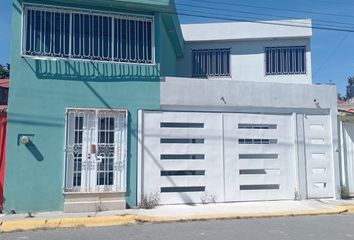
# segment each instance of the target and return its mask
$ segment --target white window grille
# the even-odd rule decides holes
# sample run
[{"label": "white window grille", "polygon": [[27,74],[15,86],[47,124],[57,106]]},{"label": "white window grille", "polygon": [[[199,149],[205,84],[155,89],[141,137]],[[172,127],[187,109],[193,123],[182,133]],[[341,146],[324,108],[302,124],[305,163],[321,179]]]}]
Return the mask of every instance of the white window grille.
[{"label": "white window grille", "polygon": [[230,76],[230,49],[200,49],[192,51],[193,65],[193,77],[203,77]]},{"label": "white window grille", "polygon": [[116,62],[151,64],[154,62],[153,57],[153,17],[136,16],[119,14],[111,15],[105,15],[101,13],[83,12],[73,11],[65,9],[25,6],[24,13],[23,55],[27,56],[56,58],[90,60]]},{"label": "white window grille", "polygon": [[266,75],[275,75],[298,74],[306,74],[306,46],[292,46],[290,47],[269,47],[265,48],[266,68]]},{"label": "white window grille", "polygon": [[67,113],[66,148],[65,179],[65,192],[126,192],[126,187],[127,148],[127,110],[100,110],[70,109]]}]

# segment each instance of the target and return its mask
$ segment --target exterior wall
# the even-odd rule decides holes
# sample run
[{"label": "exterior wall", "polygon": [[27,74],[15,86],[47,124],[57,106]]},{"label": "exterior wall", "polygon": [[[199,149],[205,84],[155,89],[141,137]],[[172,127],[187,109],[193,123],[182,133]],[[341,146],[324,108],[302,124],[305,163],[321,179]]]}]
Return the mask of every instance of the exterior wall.
[{"label": "exterior wall", "polygon": [[[288,83],[311,84],[312,80],[311,61],[311,53],[310,38],[299,38],[295,39],[259,40],[238,41],[236,40],[230,41],[216,41],[212,42],[208,41],[202,42],[187,42],[185,45],[185,58],[178,60],[178,76],[185,77],[192,77],[192,50],[195,49],[231,48],[231,62],[230,60],[231,77],[223,78],[226,79],[231,79],[236,81],[255,82],[269,82]],[[307,50],[306,59],[307,63],[306,64],[307,74],[287,75],[270,75],[272,76],[265,75],[265,47],[277,47],[279,46],[306,46]],[[216,79],[223,79],[219,77]]]},{"label": "exterior wall", "polygon": [[288,109],[296,109],[303,111],[326,112],[331,111],[337,115],[336,92],[336,88],[333,86],[294,84],[266,83],[256,82],[238,82],[230,80],[221,81],[221,80],[181,78],[166,77],[161,83],[161,105],[163,109],[173,106],[180,108],[186,107],[192,109],[197,109],[211,110],[215,109],[228,110],[235,110],[236,109],[246,111],[252,109],[259,112],[267,111],[267,109],[277,109],[277,112]]},{"label": "exterior wall", "polygon": [[[175,55],[170,51],[171,46],[164,41],[169,41],[164,34],[160,34],[164,27],[159,14],[155,13],[155,29],[156,65],[148,65],[118,64],[74,61],[65,61],[35,60],[21,57],[21,0],[16,0],[13,5],[12,66],[12,83],[9,98],[7,152],[7,159],[5,195],[6,201],[4,206],[6,211],[13,209],[17,212],[32,211],[46,211],[63,210],[63,196],[65,113],[66,107],[118,109],[125,108],[129,110],[128,137],[128,168],[126,200],[129,205],[136,205],[137,124],[137,111],[144,108],[153,109],[160,109],[160,71],[161,47],[167,48],[164,54],[166,66],[172,66],[164,69],[164,73],[173,75],[175,71],[173,67]],[[27,147],[18,143],[21,134],[29,135],[33,144]],[[113,11],[110,7],[105,8],[100,5],[99,10]]]},{"label": "exterior wall", "polygon": [[163,76],[176,76],[176,67],[177,57],[174,49],[171,42],[168,40],[169,36],[168,35],[167,28],[161,18],[160,19],[161,23],[160,30],[160,34],[159,36],[161,45],[160,49],[160,53],[161,59],[163,59],[160,64],[160,75]]},{"label": "exterior wall", "polygon": [[258,39],[294,38],[308,38],[312,36],[312,24],[311,19],[298,19],[294,20],[286,20],[266,21],[244,22],[235,22],[213,23],[189,24],[184,24],[181,26],[185,41],[190,42],[235,40],[242,41],[248,41]]}]

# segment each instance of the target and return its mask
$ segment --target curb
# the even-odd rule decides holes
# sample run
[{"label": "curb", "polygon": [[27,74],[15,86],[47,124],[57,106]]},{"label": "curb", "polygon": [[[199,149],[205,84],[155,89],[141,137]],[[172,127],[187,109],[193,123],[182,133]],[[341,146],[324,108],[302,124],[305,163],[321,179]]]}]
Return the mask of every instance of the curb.
[{"label": "curb", "polygon": [[69,218],[41,220],[29,220],[7,221],[0,222],[0,233],[7,233],[19,231],[27,231],[40,230],[64,228],[93,227],[103,227],[125,225],[141,223],[163,223],[174,222],[197,221],[217,220],[234,219],[268,218],[279,217],[311,216],[326,215],[334,215],[344,213],[354,213],[354,206],[339,206],[334,208],[322,210],[314,210],[291,212],[279,212],[257,213],[231,214],[218,214],[202,215],[182,217],[162,217],[143,215],[106,216],[102,217]]}]

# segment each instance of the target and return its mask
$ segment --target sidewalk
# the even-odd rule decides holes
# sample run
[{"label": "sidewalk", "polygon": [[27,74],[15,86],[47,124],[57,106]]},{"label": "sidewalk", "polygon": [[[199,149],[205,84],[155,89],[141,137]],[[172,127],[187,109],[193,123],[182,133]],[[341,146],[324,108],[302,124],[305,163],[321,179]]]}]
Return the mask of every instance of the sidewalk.
[{"label": "sidewalk", "polygon": [[29,217],[28,214],[0,215],[0,232],[8,232],[24,230],[33,230],[59,228],[78,227],[93,227],[122,225],[146,222],[155,223],[160,222],[183,221],[199,220],[222,219],[229,219],[271,217],[301,216],[312,215],[338,214],[346,212],[354,214],[354,200],[346,201],[328,199],[325,200],[287,201],[249,202],[228,203],[199,205],[172,205],[160,206],[155,209],[150,210],[140,209],[133,209],[117,211],[93,213],[81,213],[73,214],[58,212],[53,212],[33,214],[33,217]]}]

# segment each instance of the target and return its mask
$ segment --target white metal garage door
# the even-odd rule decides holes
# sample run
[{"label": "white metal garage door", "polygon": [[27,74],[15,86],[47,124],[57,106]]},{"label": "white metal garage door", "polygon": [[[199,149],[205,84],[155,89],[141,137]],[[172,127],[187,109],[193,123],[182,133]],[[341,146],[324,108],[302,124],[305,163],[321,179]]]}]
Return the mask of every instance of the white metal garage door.
[{"label": "white metal garage door", "polygon": [[201,197],[205,191],[215,194],[215,198],[219,201],[223,201],[223,169],[222,126],[221,115],[209,113],[186,113],[164,112],[146,112],[143,116],[143,132],[142,167],[142,193],[149,194],[156,191],[161,193],[161,203],[165,204],[178,203],[190,203],[201,202]]},{"label": "white metal garage door", "polygon": [[292,115],[273,115],[251,114],[224,114],[224,125],[225,133],[224,137],[225,151],[225,193],[226,201],[266,200],[281,199],[294,199],[295,195],[295,156],[294,121]]},{"label": "white metal garage door", "polygon": [[140,189],[141,193],[148,194],[156,191],[160,193],[162,204],[183,203],[200,203],[205,195],[213,197],[217,202],[232,201],[290,199],[294,199],[295,185],[295,156],[294,121],[292,115],[231,114],[211,113],[161,112],[144,112],[141,121],[142,130],[140,134],[142,143],[140,172],[141,176]]}]

